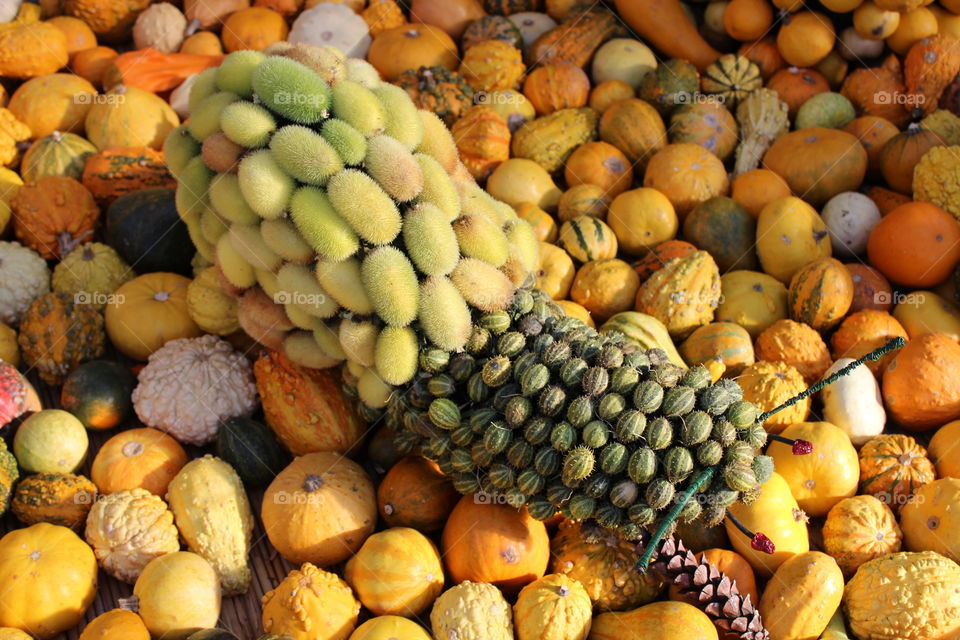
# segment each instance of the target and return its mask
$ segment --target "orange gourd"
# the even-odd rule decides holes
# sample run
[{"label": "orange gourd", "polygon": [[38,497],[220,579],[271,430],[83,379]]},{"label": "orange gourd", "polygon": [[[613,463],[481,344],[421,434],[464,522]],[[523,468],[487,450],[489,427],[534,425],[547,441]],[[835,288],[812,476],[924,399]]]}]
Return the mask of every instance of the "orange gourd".
[{"label": "orange gourd", "polygon": [[224,23],[222,38],[225,51],[230,52],[245,49],[262,50],[273,43],[286,40],[289,29],[282,15],[271,9],[264,7],[250,7],[231,14]]},{"label": "orange gourd", "polygon": [[952,215],[934,204],[922,202],[910,202],[895,209],[882,218],[871,232],[868,242],[867,251],[870,263],[893,282],[910,287],[931,287],[947,278],[960,259],[960,225]]},{"label": "orange gourd", "polygon": [[678,240],[667,240],[657,245],[643,258],[634,263],[633,267],[640,277],[642,283],[654,273],[664,266],[671,259],[690,255],[698,249],[689,242]]},{"label": "orange gourd", "polygon": [[451,131],[462,161],[472,176],[477,179],[485,179],[500,164],[509,159],[511,134],[507,122],[491,107],[483,105],[476,105],[467,109],[454,124]]},{"label": "orange gourd", "polygon": [[[907,334],[903,326],[890,314],[884,311],[873,309],[863,309],[849,315],[831,337],[832,355],[835,360],[846,358],[857,359],[882,346],[895,337],[907,338]],[[880,376],[894,357],[895,353],[889,353],[875,361],[869,361],[865,364],[875,375]]]},{"label": "orange gourd", "polygon": [[788,319],[781,319],[763,331],[758,337],[755,344],[755,353],[757,360],[772,362],[784,362],[796,368],[808,384],[816,383],[833,362],[826,344],[820,334],[807,325]]},{"label": "orange gourd", "polygon": [[763,37],[769,30],[774,20],[774,10],[766,0],[730,0],[723,11],[723,27],[727,34],[736,41],[751,41]]},{"label": "orange gourd", "polygon": [[106,70],[114,61],[118,54],[114,49],[106,46],[97,46],[72,54],[70,62],[70,69],[79,76],[87,80],[96,87],[102,89],[110,89],[103,86],[102,81]]},{"label": "orange gourd", "polygon": [[410,5],[411,21],[415,23],[423,23],[437,27],[446,32],[452,38],[459,39],[469,24],[473,21],[483,17],[486,13],[478,0],[414,0]]},{"label": "orange gourd", "polygon": [[956,446],[960,439],[960,421],[952,421],[939,428],[930,441],[928,448],[929,457],[934,462],[938,477],[951,477],[960,479],[960,446]]},{"label": "orange gourd", "polygon": [[224,55],[222,44],[217,34],[207,31],[200,31],[187,37],[181,46],[179,53],[197,55]]},{"label": "orange gourd", "polygon": [[853,284],[851,275],[844,265],[834,258],[822,257],[809,263],[796,272],[791,280],[788,292],[788,301],[792,318],[806,324],[819,331],[830,329],[841,321],[849,309],[853,299]]},{"label": "orange gourd", "polygon": [[915,499],[905,506],[901,512],[901,524],[904,536],[904,546],[911,551],[934,551],[956,562],[960,561],[960,513],[957,507],[960,502],[960,479],[952,478],[941,478],[919,488]]},{"label": "orange gourd", "polygon": [[908,194],[913,193],[913,177],[914,169],[921,159],[932,147],[945,146],[946,142],[934,131],[921,128],[917,123],[911,123],[906,130],[894,136],[887,141],[880,152],[878,159],[879,168],[888,186],[901,193]]},{"label": "orange gourd", "polygon": [[635,166],[636,171],[643,172],[652,156],[666,145],[667,136],[663,120],[655,108],[643,100],[633,98],[616,102],[603,113],[599,123],[599,135],[602,140],[618,148]]},{"label": "orange gourd", "polygon": [[424,24],[407,24],[380,32],[374,39],[368,52],[367,59],[387,81],[393,81],[404,71],[421,67],[441,66],[452,71],[457,69],[459,62],[457,46],[447,33],[440,28]]},{"label": "orange gourd", "polygon": [[386,523],[392,527],[410,527],[422,532],[432,532],[441,529],[444,523],[460,497],[448,477],[442,473],[434,462],[418,456],[410,456],[400,460],[391,468],[378,487],[377,500],[380,513]]},{"label": "orange gourd", "polygon": [[781,100],[788,105],[788,113],[791,120],[795,117],[798,109],[807,100],[818,93],[830,91],[830,84],[823,75],[814,69],[804,69],[793,66],[778,70],[768,80],[766,87],[776,92]]},{"label": "orange gourd", "polygon": [[92,30],[84,21],[74,17],[68,16],[56,16],[47,20],[47,24],[52,24],[62,31],[66,39],[67,45],[67,51],[70,56],[78,52],[98,46],[97,45],[96,37]]},{"label": "orange gourd", "polygon": [[838,193],[856,190],[862,182],[867,168],[867,153],[854,136],[841,130],[818,127],[808,127],[783,135],[774,142],[763,157],[764,166],[779,174],[790,186],[792,192],[816,207],[821,205]]},{"label": "orange gourd", "polygon": [[719,57],[720,53],[711,46],[700,34],[693,23],[684,11],[679,0],[616,0],[615,5],[620,17],[647,42],[651,44],[667,56],[686,59],[702,71]]},{"label": "orange gourd", "polygon": [[875,186],[868,187],[865,193],[872,199],[877,206],[882,216],[885,216],[898,207],[905,204],[912,202],[912,198],[881,186]]},{"label": "orange gourd", "polygon": [[736,54],[743,56],[757,65],[764,81],[768,81],[777,72],[784,68],[786,64],[781,55],[772,36],[768,36],[751,42],[743,42]]},{"label": "orange gourd", "polygon": [[939,28],[935,14],[926,7],[918,7],[912,10],[901,12],[899,23],[894,31],[884,40],[890,49],[901,56],[907,54],[912,45],[922,39],[934,36]]},{"label": "orange gourd", "polygon": [[892,509],[872,495],[857,495],[840,501],[830,509],[823,527],[824,550],[836,560],[845,577],[850,578],[862,564],[880,556],[901,551],[902,533]]},{"label": "orange gourd", "polygon": [[167,485],[188,461],[188,456],[180,444],[168,434],[153,428],[136,428],[116,434],[104,443],[97,452],[91,467],[91,478],[101,494],[109,494],[125,490],[140,488],[162,497],[166,495]]},{"label": "orange gourd", "polygon": [[600,141],[586,142],[576,149],[566,161],[564,175],[567,185],[571,187],[583,184],[591,184],[602,188],[609,198],[614,198],[629,188],[633,180],[633,171],[630,162],[622,152],[611,144]]},{"label": "orange gourd", "polygon": [[843,130],[855,136],[867,152],[868,162],[868,170],[872,173],[879,171],[881,167],[880,160],[882,150],[887,142],[900,132],[894,124],[882,117],[866,115],[854,119],[844,126]]},{"label": "orange gourd", "polygon": [[619,101],[635,97],[636,93],[635,89],[627,83],[621,80],[607,80],[594,86],[590,93],[588,100],[588,105],[600,114],[604,113],[610,106]]},{"label": "orange gourd", "polygon": [[523,84],[523,93],[534,107],[538,115],[547,115],[561,109],[582,107],[587,104],[591,86],[589,77],[579,66],[567,61],[560,60],[540,66],[528,74]]},{"label": "orange gourd", "polygon": [[893,293],[891,283],[875,268],[859,263],[845,265],[851,275],[854,285],[854,298],[850,308],[850,313],[853,314],[861,310],[870,309],[881,311],[889,311],[892,306]]},{"label": "orange gourd", "polygon": [[755,218],[758,218],[763,207],[770,202],[790,195],[790,189],[786,182],[776,173],[767,169],[755,169],[741,174],[734,179],[731,185],[731,198],[739,204]]},{"label": "orange gourd", "polygon": [[39,253],[46,258],[63,257],[79,244],[89,240],[99,220],[100,212],[90,192],[78,181],[68,177],[46,176],[39,179],[36,184],[22,186],[11,202],[14,232],[21,243]]},{"label": "orange gourd", "polygon": [[532,518],[524,507],[519,509],[508,504],[494,504],[489,500],[479,500],[473,494],[462,497],[447,520],[442,536],[442,550],[446,566],[452,580],[457,584],[466,580],[491,583],[514,595],[525,585],[544,575],[549,561],[549,539],[544,524]]},{"label": "orange gourd", "polygon": [[154,49],[142,49],[121,54],[113,60],[112,65],[117,70],[119,81],[129,86],[156,93],[166,91],[180,85],[186,78],[207,68],[219,65],[222,60],[222,56],[195,55],[180,53],[172,53],[166,54]]},{"label": "orange gourd", "polygon": [[717,156],[698,145],[689,143],[668,144],[654,155],[647,165],[644,177],[644,186],[654,188],[665,194],[673,205],[677,214],[681,219],[699,204],[713,197],[725,195],[729,188],[729,179],[725,168]]},{"label": "orange gourd", "polygon": [[881,434],[866,442],[859,451],[860,479],[860,493],[872,495],[891,508],[895,513],[899,513],[903,506],[909,502],[919,487],[934,480],[935,472],[933,464],[927,457],[927,451],[912,437],[899,434]]},{"label": "orange gourd", "polygon": [[895,421],[908,431],[926,431],[960,417],[960,344],[945,334],[933,333],[923,335],[910,340],[895,356],[884,373],[882,381],[882,392],[885,405]]},{"label": "orange gourd", "polygon": [[835,41],[835,33],[831,19],[823,14],[810,11],[799,12],[785,18],[777,36],[777,45],[785,61],[792,66],[803,67],[810,67],[815,65],[827,56],[833,48]]}]

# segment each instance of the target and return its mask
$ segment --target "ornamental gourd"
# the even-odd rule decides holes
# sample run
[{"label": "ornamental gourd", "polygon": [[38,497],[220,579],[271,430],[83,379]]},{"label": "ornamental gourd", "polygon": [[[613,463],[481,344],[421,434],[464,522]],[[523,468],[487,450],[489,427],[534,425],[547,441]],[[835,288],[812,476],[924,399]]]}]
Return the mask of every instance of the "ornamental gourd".
[{"label": "ornamental gourd", "polygon": [[845,587],[843,602],[851,630],[857,638],[951,638],[960,628],[960,566],[940,554],[929,552],[905,552],[889,554],[865,563]]},{"label": "ornamental gourd", "polygon": [[87,544],[68,528],[46,523],[38,523],[26,528],[13,530],[0,539],[0,584],[4,584],[3,597],[4,606],[0,611],[0,627],[11,627],[30,631],[31,636],[47,640],[79,624],[95,596],[97,585],[97,567],[93,552]]},{"label": "ornamental gourd", "polygon": [[357,463],[331,452],[317,452],[298,457],[280,473],[268,487],[261,508],[261,514],[269,540],[285,559],[293,563],[310,562],[323,567],[345,560],[358,550],[375,527],[377,515],[374,491],[370,478]]},{"label": "ornamental gourd", "polygon": [[72,474],[50,473],[28,475],[18,484],[11,503],[11,510],[22,523],[30,525],[42,522],[78,529],[85,521],[97,494],[97,487],[86,477]]},{"label": "ornamental gourd", "polygon": [[706,68],[701,79],[701,87],[704,92],[718,95],[721,99],[723,105],[728,105],[731,110],[751,92],[761,87],[763,83],[759,68],[756,64],[744,56],[736,54],[725,54],[719,58]]},{"label": "ornamental gourd", "polygon": [[849,271],[835,258],[821,257],[803,266],[791,278],[788,294],[788,301],[793,319],[806,324],[819,331],[824,331],[830,329],[841,321],[849,309],[853,299],[853,282]]},{"label": "ornamental gourd", "polygon": [[807,325],[787,319],[783,319],[776,322],[760,334],[755,342],[755,351],[757,359],[775,362],[779,361],[791,364],[802,375],[807,384],[812,384],[821,378],[832,362],[829,350],[820,334]]},{"label": "ornamental gourd", "polygon": [[136,488],[103,495],[91,508],[85,527],[85,538],[94,551],[98,562],[105,572],[123,582],[133,584],[150,561],[157,557],[180,550],[179,532],[174,524],[174,516],[162,499],[143,489]]},{"label": "ornamental gourd", "polygon": [[84,628],[80,635],[79,640],[108,640],[112,638],[122,638],[132,640],[150,640],[150,634],[140,617],[134,611],[118,608],[106,612],[91,620]]},{"label": "ornamental gourd", "polygon": [[348,640],[389,640],[393,638],[403,638],[407,640],[431,640],[430,636],[425,629],[412,620],[398,616],[379,616],[368,620],[356,628]]},{"label": "ornamental gourd", "polygon": [[103,495],[130,489],[143,489],[158,496],[164,496],[170,481],[188,461],[187,454],[176,440],[159,430],[150,428],[137,428],[118,433],[101,445],[91,465],[91,477]]},{"label": "ornamental gourd", "polygon": [[547,115],[561,109],[582,107],[586,105],[590,89],[590,79],[580,67],[570,62],[560,60],[539,66],[527,75],[523,84],[523,93],[534,107],[538,115]]},{"label": "ornamental gourd", "polygon": [[21,165],[21,175],[27,184],[35,183],[41,178],[48,176],[68,177],[77,180],[81,179],[87,159],[97,152],[96,147],[81,136],[67,132],[54,131],[50,135],[36,140],[25,153]]},{"label": "ornamental gourd", "polygon": [[271,637],[289,637],[295,640],[336,640],[347,637],[354,631],[360,610],[360,604],[354,597],[348,585],[335,574],[324,571],[309,563],[305,563],[298,569],[293,569],[275,589],[266,593],[262,599],[262,628],[269,634],[283,634]]},{"label": "ornamental gourd", "polygon": [[726,195],[729,188],[728,176],[719,158],[699,145],[687,143],[667,144],[650,158],[645,170],[643,186],[655,188],[665,194],[674,206],[678,216],[682,219],[699,204],[713,197]]},{"label": "ornamental gourd", "polygon": [[[56,72],[67,64],[69,59],[66,38],[61,30],[54,25],[41,22],[27,23],[17,23],[10,28],[0,31],[0,50],[3,54],[0,58],[0,76],[11,78],[30,78]],[[38,47],[37,42],[45,42],[44,47]]]},{"label": "ornamental gourd", "polygon": [[[758,361],[742,370],[737,381],[743,389],[744,399],[755,404],[763,411],[769,411],[779,406],[805,389],[806,384],[801,374],[792,366],[783,362]],[[808,416],[810,409],[810,398],[804,398],[765,420],[764,427],[770,433],[778,434],[789,425],[804,421]]]},{"label": "ornamental gourd", "polygon": [[615,103],[605,110],[599,122],[599,133],[600,139],[618,148],[635,166],[636,171],[643,172],[651,158],[664,146],[667,135],[663,120],[658,112],[648,103],[639,99],[632,98]]},{"label": "ornamental gourd", "polygon": [[41,296],[34,301],[22,318],[18,339],[24,363],[37,369],[41,379],[50,384],[60,384],[72,370],[84,361],[100,357],[104,353],[105,341],[103,317],[93,308],[72,296],[64,293],[49,293]]},{"label": "ornamental gourd", "polygon": [[112,248],[102,243],[92,242],[78,247],[67,254],[54,269],[52,281],[53,291],[74,295],[82,302],[102,312],[115,290],[135,276],[134,272]]},{"label": "ornamental gourd", "polygon": [[684,59],[673,58],[662,63],[644,74],[636,89],[637,97],[654,106],[663,117],[667,117],[683,105],[691,104],[692,98],[700,89],[700,76],[695,66]]},{"label": "ornamental gourd", "polygon": [[912,338],[928,333],[940,333],[948,335],[960,341],[960,309],[952,302],[931,291],[917,291],[912,294],[897,304],[893,311],[893,321],[898,323],[907,335]]},{"label": "ornamental gourd", "polygon": [[881,434],[866,442],[859,452],[860,474],[860,493],[873,495],[889,506],[895,513],[899,513],[904,505],[909,503],[918,489],[923,485],[932,482],[935,477],[934,466],[927,457],[927,452],[913,437],[899,434]]},{"label": "ornamental gourd", "polygon": [[165,188],[176,187],[175,181],[168,170],[159,151],[149,147],[110,147],[96,153],[87,159],[83,167],[82,180],[84,185],[93,195],[101,207],[107,207],[120,196],[147,188],[161,187]]},{"label": "ornamental gourd", "polygon": [[543,523],[533,519],[525,509],[518,510],[508,505],[478,502],[470,495],[461,498],[448,519],[443,531],[441,543],[447,569],[453,579],[458,582],[469,580],[492,583],[510,593],[515,593],[525,585],[545,574],[549,558],[549,540]]},{"label": "ornamental gourd", "polygon": [[844,579],[840,569],[833,557],[818,551],[809,551],[790,558],[777,569],[758,603],[758,607],[768,632],[775,638],[816,638],[824,631],[833,614],[841,604],[844,588]]},{"label": "ornamental gourd", "polygon": [[14,214],[13,220],[16,237],[25,245],[37,251],[45,258],[63,258],[79,244],[89,239],[99,221],[100,211],[88,190],[78,181],[68,177],[48,176],[39,179],[36,184],[22,186],[10,204]]},{"label": "ornamental gourd", "polygon": [[948,373],[960,366],[960,345],[945,334],[934,333],[923,335],[909,341],[905,347],[898,352],[883,374],[882,388],[885,404],[892,417],[908,431],[926,431],[960,417],[960,381]]},{"label": "ornamental gourd", "polygon": [[234,417],[223,421],[218,431],[216,446],[216,455],[236,470],[247,489],[264,487],[289,463],[290,457],[267,426],[258,421],[242,417]]},{"label": "ornamental gourd", "polygon": [[907,129],[888,140],[881,150],[878,158],[880,170],[888,186],[896,191],[906,194],[913,194],[913,177],[914,169],[924,155],[932,148],[946,145],[945,141],[938,134],[931,130],[922,128],[917,123],[911,123]]},{"label": "ornamental gourd", "polygon": [[615,198],[631,186],[633,179],[633,171],[626,157],[614,146],[602,141],[591,141],[576,148],[566,161],[564,175],[568,188],[583,184],[591,184],[601,187],[609,198]]},{"label": "ornamental gourd", "polygon": [[672,0],[661,0],[649,5],[622,0],[617,0],[616,5],[617,11],[628,25],[660,51],[670,56],[690,60],[700,69],[704,69],[721,55],[698,32],[694,23],[684,12],[680,3]]},{"label": "ornamental gourd", "polygon": [[780,433],[785,438],[806,440],[813,443],[815,453],[808,455],[794,455],[789,446],[775,440],[767,449],[767,455],[773,458],[777,471],[786,481],[800,508],[810,516],[823,517],[839,501],[856,493],[859,479],[857,453],[846,434],[839,428],[827,422],[800,422],[789,426]]},{"label": "ornamental gourd", "polygon": [[598,116],[591,108],[585,107],[556,110],[550,114],[528,122],[519,128],[513,135],[511,142],[512,157],[533,160],[548,172],[554,172],[561,168],[577,147],[596,138],[596,131]]},{"label": "ornamental gourd", "polygon": [[[858,367],[822,389],[823,416],[826,421],[837,426],[846,433],[854,445],[861,445],[871,438],[882,433],[886,423],[886,416],[878,383],[868,368]],[[829,376],[855,361],[850,358],[839,358],[824,375]]]},{"label": "ornamental gourd", "polygon": [[425,611],[442,592],[444,580],[443,567],[436,546],[420,532],[406,527],[394,527],[371,535],[345,565],[344,578],[355,592],[362,604],[376,615],[396,615],[415,617]]},{"label": "ornamental gourd", "polygon": [[292,362],[280,352],[270,350],[259,357],[253,367],[256,386],[262,401],[266,424],[274,431],[281,443],[296,456],[317,451],[347,452],[363,437],[363,425],[355,409],[344,394],[335,374],[329,371],[308,369]]},{"label": "ornamental gourd", "polygon": [[783,283],[769,275],[755,271],[737,270],[721,274],[721,301],[716,311],[715,321],[734,323],[742,327],[754,339],[764,330],[778,320],[785,318],[787,314],[787,290]]},{"label": "ornamental gourd", "polygon": [[408,69],[398,76],[395,83],[405,89],[418,108],[433,113],[443,120],[448,127],[453,125],[464,111],[474,102],[474,91],[459,74],[442,66],[422,66],[417,69]]},{"label": "ornamental gourd", "polygon": [[617,253],[618,243],[616,235],[608,225],[599,219],[588,216],[580,216],[566,222],[560,227],[557,244],[564,249],[576,260],[583,263],[615,257]]},{"label": "ornamental gourd", "polygon": [[377,492],[377,501],[381,517],[390,527],[408,527],[427,533],[441,529],[460,497],[447,476],[442,473],[434,462],[418,456],[410,456],[402,459],[392,466],[379,485]]},{"label": "ornamental gourd", "polygon": [[574,11],[571,15],[557,18],[561,20],[560,24],[538,37],[526,50],[526,56],[531,65],[538,64],[546,64],[561,60],[570,62],[580,67],[585,67],[597,50],[617,32],[619,25],[615,16],[609,11]]},{"label": "ornamental gourd", "polygon": [[901,524],[904,536],[904,546],[911,551],[934,551],[957,562],[960,558],[960,551],[955,544],[960,534],[960,516],[956,507],[960,498],[960,479],[952,478],[941,478],[920,487],[916,493],[916,499],[909,502],[901,511]]},{"label": "ornamental gourd", "polygon": [[592,603],[583,586],[577,581],[564,574],[550,574],[536,580],[522,589],[513,608],[514,622],[518,640],[537,640],[550,637],[556,637],[568,640],[586,640],[591,626]]},{"label": "ornamental gourd", "polygon": [[712,256],[723,274],[735,269],[756,269],[757,259],[754,247],[756,243],[756,220],[741,205],[731,198],[724,196],[715,196],[700,203],[684,218],[683,233],[684,238]]},{"label": "ornamental gourd", "polygon": [[184,638],[197,629],[211,628],[215,626],[219,617],[221,605],[221,591],[217,573],[209,563],[199,555],[189,552],[176,551],[162,555],[150,561],[137,578],[133,591],[138,612],[153,637]]},{"label": "ornamental gourd", "polygon": [[686,368],[686,364],[674,345],[666,325],[654,316],[643,313],[627,311],[615,315],[605,322],[599,329],[601,333],[615,331],[624,335],[627,340],[644,350],[653,349],[660,349],[666,353],[668,361],[679,367]]},{"label": "ornamental gourd", "polygon": [[624,638],[624,629],[629,629],[634,637],[646,640],[667,640],[680,637],[693,637],[704,640],[716,640],[719,632],[708,616],[695,607],[684,602],[658,601],[627,612],[608,612],[595,616],[591,625],[590,640],[618,640]]},{"label": "ornamental gourd", "polygon": [[670,143],[695,143],[718,156],[721,160],[725,160],[733,154],[739,141],[739,128],[733,115],[724,105],[717,102],[697,102],[690,104],[683,104],[676,108],[670,116],[669,139]]},{"label": "ornamental gourd", "polygon": [[773,201],[764,206],[760,213],[757,224],[757,252],[763,271],[785,283],[789,283],[795,273],[808,263],[820,257],[829,257],[831,253],[831,242],[827,228],[815,209],[802,199],[792,196],[787,196]]},{"label": "ornamental gourd", "polygon": [[833,506],[827,515],[823,529],[823,540],[824,550],[836,560],[845,577],[850,578],[862,564],[881,556],[901,551],[902,533],[895,516],[889,507],[872,495],[859,495],[843,499]]},{"label": "ornamental gourd", "polygon": [[207,560],[219,575],[224,595],[244,594],[249,587],[252,576],[248,560],[254,523],[252,511],[242,482],[234,469],[218,458],[206,455],[186,464],[169,484],[166,499],[175,517],[177,527],[190,550]]},{"label": "ornamental gourd", "polygon": [[116,303],[107,306],[105,314],[107,332],[113,345],[125,355],[135,360],[144,361],[168,341],[180,338],[188,338],[200,335],[200,330],[190,317],[186,307],[186,293],[190,280],[177,274],[160,272],[144,274],[120,286],[114,293]]},{"label": "ornamental gourd", "polygon": [[728,511],[750,530],[764,533],[775,544],[775,553],[769,554],[753,549],[750,540],[735,527],[730,519],[725,520],[725,527],[735,550],[749,562],[759,576],[769,578],[787,560],[797,555],[809,551],[807,524],[808,518],[792,495],[787,480],[774,472],[769,481],[762,485],[760,496],[756,501],[748,505],[738,502],[728,507]]},{"label": "ornamental gourd", "polygon": [[[607,219],[618,240],[618,247],[621,251],[630,255],[643,256],[642,260],[655,264],[659,268],[669,257],[677,257],[657,250],[660,244],[670,241],[676,235],[679,225],[673,206],[664,194],[654,189],[642,187],[620,193],[609,205],[610,211]],[[641,269],[635,269],[642,282],[656,269],[650,268],[649,273],[643,273]],[[693,246],[686,243],[692,251]]]},{"label": "ornamental gourd", "polygon": [[856,190],[862,182],[867,168],[867,154],[854,136],[844,131],[819,127],[810,127],[789,133],[778,138],[764,155],[762,163],[785,179],[794,194],[802,194],[805,200],[815,206],[821,205],[838,193]]},{"label": "ornamental gourd", "polygon": [[[12,363],[0,360],[0,413],[0,427],[4,426],[28,412],[37,412],[43,409],[38,394],[31,384],[17,369]],[[14,470],[17,468],[14,460]]]},{"label": "ornamental gourd", "polygon": [[563,574],[582,586],[596,609],[602,611],[615,611],[631,609],[646,604],[656,598],[661,589],[661,584],[653,575],[643,575],[633,570],[635,559],[635,545],[613,534],[601,534],[589,526],[575,521],[563,520],[551,542],[551,556],[550,573]]},{"label": "ornamental gourd", "polygon": [[435,640],[514,640],[514,630],[511,607],[499,589],[490,584],[464,581],[443,593],[436,601],[430,615],[430,620]]},{"label": "ornamental gourd", "polygon": [[86,137],[102,151],[109,147],[149,147],[153,149],[160,149],[169,132],[181,123],[173,110],[163,99],[152,93],[132,86],[118,85],[107,92],[102,99],[92,106],[85,120]]},{"label": "ornamental gourd", "polygon": [[638,291],[635,306],[637,312],[649,314],[664,323],[672,338],[685,338],[699,326],[709,323],[713,318],[715,309],[719,303],[720,289],[719,269],[708,252],[698,251],[688,256],[671,260],[641,285]]},{"label": "ornamental gourd", "polygon": [[954,446],[960,431],[960,421],[951,421],[936,431],[928,446],[928,451],[930,458],[934,463],[938,476],[960,478],[960,449]]},{"label": "ornamental gourd", "polygon": [[510,131],[506,122],[491,107],[476,105],[466,110],[451,128],[461,159],[473,177],[480,180],[484,179],[501,163],[510,158]]}]

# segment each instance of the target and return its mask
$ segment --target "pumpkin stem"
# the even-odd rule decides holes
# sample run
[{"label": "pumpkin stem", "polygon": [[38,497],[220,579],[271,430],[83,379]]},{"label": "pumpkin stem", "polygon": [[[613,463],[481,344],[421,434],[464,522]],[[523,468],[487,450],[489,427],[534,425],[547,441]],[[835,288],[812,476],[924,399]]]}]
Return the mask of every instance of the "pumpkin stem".
[{"label": "pumpkin stem", "polygon": [[57,235],[57,240],[58,250],[61,258],[65,257],[77,247],[81,244],[92,234],[92,230],[88,230],[74,238],[67,230]]},{"label": "pumpkin stem", "polygon": [[775,553],[775,544],[766,535],[760,532],[753,533],[734,516],[727,511],[727,518],[745,535],[751,539],[751,547],[755,550],[770,554]]},{"label": "pumpkin stem", "polygon": [[198,31],[201,25],[201,21],[197,18],[193,18],[188,24],[185,30],[184,35],[185,37],[189,37]]},{"label": "pumpkin stem", "polygon": [[61,142],[62,140],[62,133],[58,130],[56,130],[52,132],[51,137],[55,142]]},{"label": "pumpkin stem", "polygon": [[642,573],[646,572],[652,557],[660,543],[665,537],[669,527],[677,518],[690,499],[704,484],[710,480],[717,469],[716,465],[703,469],[691,482],[685,492],[681,494],[660,524],[647,544],[636,566],[637,570]]},{"label": "pumpkin stem", "polygon": [[132,595],[127,598],[122,598],[118,599],[119,608],[126,610],[132,611],[136,613],[139,612],[139,599],[137,595]]},{"label": "pumpkin stem", "polygon": [[307,474],[301,489],[307,492],[313,492],[323,487],[324,483],[321,477],[316,474]]},{"label": "pumpkin stem", "polygon": [[775,434],[768,434],[768,438],[772,440],[786,444],[791,445],[793,455],[807,455],[813,451],[813,444],[808,441],[800,439],[791,439]]},{"label": "pumpkin stem", "polygon": [[824,387],[847,375],[852,371],[868,361],[874,361],[878,360],[889,352],[899,349],[906,343],[902,337],[895,337],[879,348],[874,350],[857,360],[849,364],[828,377],[819,381],[802,392],[794,396],[779,406],[760,415],[757,420],[761,423],[771,416],[788,407],[819,391]]}]

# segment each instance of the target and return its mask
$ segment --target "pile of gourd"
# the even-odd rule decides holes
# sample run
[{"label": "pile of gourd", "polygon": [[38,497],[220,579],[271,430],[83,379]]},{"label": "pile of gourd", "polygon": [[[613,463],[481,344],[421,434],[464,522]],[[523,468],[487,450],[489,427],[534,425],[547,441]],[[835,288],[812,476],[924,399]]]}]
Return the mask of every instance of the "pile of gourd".
[{"label": "pile of gourd", "polygon": [[[269,638],[591,638],[652,637],[823,638],[951,637],[960,621],[960,386],[959,201],[960,115],[960,3],[907,0],[717,0],[704,4],[551,0],[186,0],[181,4],[92,0],[13,2],[0,7],[0,502],[8,512],[0,552],[0,639],[47,638],[83,626],[82,638],[247,638],[253,631],[216,629],[223,597],[264,593],[261,623]],[[679,588],[631,569],[650,530],[677,534],[698,556],[671,574]],[[756,416],[898,336],[908,344],[756,424]],[[259,585],[249,568],[257,519],[271,548],[297,567],[280,583]],[[113,611],[94,610],[98,574],[131,586]],[[715,477],[674,516],[667,513],[709,468]],[[734,594],[704,588],[707,574],[737,581]],[[766,628],[729,627],[756,607]],[[769,537],[776,551],[767,555],[743,530]],[[811,441],[814,455],[795,456],[790,441]]]}]

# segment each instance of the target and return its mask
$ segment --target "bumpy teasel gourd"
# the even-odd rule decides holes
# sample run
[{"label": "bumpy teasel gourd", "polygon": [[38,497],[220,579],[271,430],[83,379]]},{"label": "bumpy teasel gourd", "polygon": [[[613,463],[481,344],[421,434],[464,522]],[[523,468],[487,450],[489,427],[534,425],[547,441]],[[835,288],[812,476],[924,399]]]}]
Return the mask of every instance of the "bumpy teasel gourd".
[{"label": "bumpy teasel gourd", "polygon": [[247,50],[230,54],[219,68],[202,72],[191,90],[191,122],[172,133],[164,146],[165,160],[178,180],[177,205],[200,255],[215,263],[226,289],[239,297],[238,316],[242,328],[268,346],[282,349],[294,363],[321,369],[348,361],[359,380],[359,396],[370,407],[383,408],[393,385],[403,385],[416,376],[420,344],[428,343],[446,351],[462,350],[471,334],[471,308],[489,312],[506,310],[517,286],[532,279],[540,247],[531,227],[508,206],[482,191],[460,163],[452,137],[437,116],[417,109],[404,90],[384,82],[363,61],[347,61],[332,48],[298,45],[273,55]]}]

